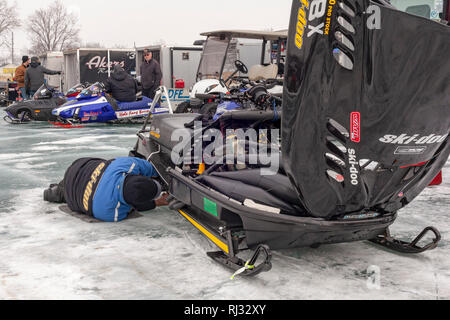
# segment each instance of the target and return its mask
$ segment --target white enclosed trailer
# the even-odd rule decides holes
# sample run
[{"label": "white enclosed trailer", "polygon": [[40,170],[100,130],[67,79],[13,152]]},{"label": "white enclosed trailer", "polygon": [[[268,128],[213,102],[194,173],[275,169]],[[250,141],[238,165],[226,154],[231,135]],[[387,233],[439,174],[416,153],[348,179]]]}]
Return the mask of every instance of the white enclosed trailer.
[{"label": "white enclosed trailer", "polygon": [[[56,52],[49,52],[39,57],[43,66],[44,66],[48,69],[55,71],[64,71],[64,52],[54,51]],[[58,75],[45,75],[45,79],[47,80],[47,84],[53,87],[60,87],[62,83],[62,76]]]}]

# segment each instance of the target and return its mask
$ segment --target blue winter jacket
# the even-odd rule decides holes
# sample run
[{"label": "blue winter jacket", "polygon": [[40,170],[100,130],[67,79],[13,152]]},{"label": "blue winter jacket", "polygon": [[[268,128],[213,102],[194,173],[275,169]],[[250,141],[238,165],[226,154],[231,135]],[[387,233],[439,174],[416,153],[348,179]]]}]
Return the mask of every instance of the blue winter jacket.
[{"label": "blue winter jacket", "polygon": [[155,169],[149,162],[136,158],[126,157],[128,158],[119,158],[113,161],[105,171],[96,191],[93,201],[93,212],[96,219],[107,222],[118,222],[127,218],[132,208],[130,205],[125,202],[123,192],[124,181],[128,175],[139,175],[149,177],[157,177],[158,175]]}]

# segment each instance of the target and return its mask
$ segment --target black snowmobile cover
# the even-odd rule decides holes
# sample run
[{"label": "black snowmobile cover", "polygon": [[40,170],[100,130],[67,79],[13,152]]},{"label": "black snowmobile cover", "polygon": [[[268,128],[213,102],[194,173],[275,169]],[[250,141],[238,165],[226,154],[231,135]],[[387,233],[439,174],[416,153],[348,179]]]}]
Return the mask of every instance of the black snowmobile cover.
[{"label": "black snowmobile cover", "polygon": [[423,191],[444,166],[450,153],[448,134],[450,129],[450,27],[424,18],[399,11],[382,1],[356,0],[293,0],[289,33],[288,54],[283,104],[283,153],[285,169],[304,205],[313,217],[332,219],[344,214],[371,211],[382,213],[395,212],[409,203]]}]

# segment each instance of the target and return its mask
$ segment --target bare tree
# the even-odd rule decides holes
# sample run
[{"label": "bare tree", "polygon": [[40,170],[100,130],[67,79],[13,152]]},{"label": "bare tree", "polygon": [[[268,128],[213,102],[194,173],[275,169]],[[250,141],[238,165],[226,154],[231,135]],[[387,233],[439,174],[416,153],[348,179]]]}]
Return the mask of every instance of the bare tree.
[{"label": "bare tree", "polygon": [[79,34],[80,30],[77,25],[77,17],[71,14],[60,0],[57,0],[48,7],[43,9],[38,9],[29,17],[27,25],[27,32],[32,44],[32,51],[38,54],[42,54],[48,51],[61,51],[73,47],[75,43],[79,42]]},{"label": "bare tree", "polygon": [[8,1],[4,0],[0,0],[0,47],[5,45],[9,47],[11,45],[10,40],[11,40],[11,36],[10,32],[15,28],[17,28],[21,25],[19,20],[16,8],[16,4],[9,5]]}]

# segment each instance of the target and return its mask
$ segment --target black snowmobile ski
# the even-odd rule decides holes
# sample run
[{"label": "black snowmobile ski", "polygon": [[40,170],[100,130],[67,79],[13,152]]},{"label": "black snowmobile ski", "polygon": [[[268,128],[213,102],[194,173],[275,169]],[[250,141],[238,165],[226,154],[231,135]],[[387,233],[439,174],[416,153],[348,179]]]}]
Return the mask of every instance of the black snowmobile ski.
[{"label": "black snowmobile ski", "polygon": [[[380,245],[394,251],[405,254],[419,254],[436,248],[441,240],[441,234],[436,228],[432,227],[428,227],[418,236],[411,242],[407,242],[395,239],[391,235],[389,228],[385,234],[378,236],[370,241],[376,244]],[[418,246],[419,242],[424,239],[427,234],[431,233],[434,235],[434,239],[426,245],[422,246],[423,247]]]},{"label": "black snowmobile ski", "polygon": [[248,248],[241,248],[241,244],[243,239],[239,234],[234,232],[233,229],[226,226],[215,228],[205,222],[201,222],[196,215],[191,213],[184,203],[180,202],[173,197],[169,199],[170,204],[169,207],[173,210],[177,211],[187,220],[218,247],[221,251],[208,252],[207,255],[216,262],[233,271],[238,275],[248,277],[252,277],[264,272],[269,272],[272,268],[272,256],[270,248],[266,245],[259,245],[254,252],[253,256],[247,262],[238,257],[239,252],[248,251]]},{"label": "black snowmobile ski", "polygon": [[10,124],[14,124],[18,125],[19,124],[23,124],[31,122],[32,120],[28,118],[27,114],[24,111],[22,114],[18,115],[18,118],[15,117],[10,114],[8,114],[3,118],[5,122],[9,123]]}]

